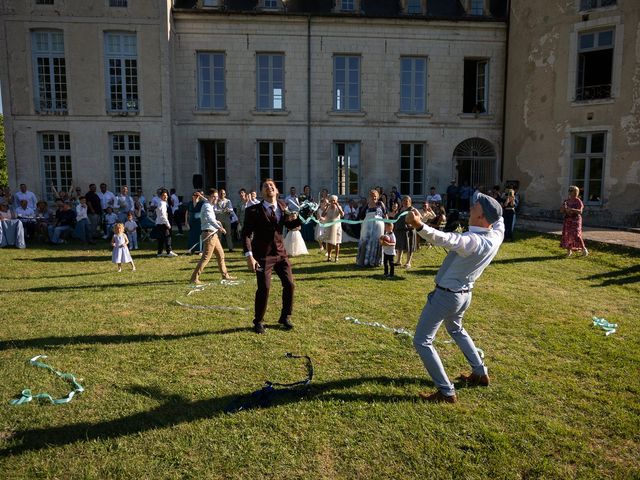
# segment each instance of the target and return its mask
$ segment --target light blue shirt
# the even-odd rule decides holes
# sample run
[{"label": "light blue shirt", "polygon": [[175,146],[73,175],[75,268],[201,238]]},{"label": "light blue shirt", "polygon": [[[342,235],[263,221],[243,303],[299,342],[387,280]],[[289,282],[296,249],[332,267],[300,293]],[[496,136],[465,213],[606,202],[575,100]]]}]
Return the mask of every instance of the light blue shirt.
[{"label": "light blue shirt", "polygon": [[200,212],[201,229],[202,231],[209,230],[215,232],[219,229],[221,225],[219,221],[217,221],[215,212],[214,207],[210,202],[206,201],[203,205]]},{"label": "light blue shirt", "polygon": [[437,285],[456,291],[473,288],[475,282],[496,255],[503,240],[505,227],[502,216],[489,228],[470,226],[469,231],[461,234],[453,232],[442,232],[425,225],[417,234],[434,245],[449,249],[449,252],[437,273],[435,279]]}]

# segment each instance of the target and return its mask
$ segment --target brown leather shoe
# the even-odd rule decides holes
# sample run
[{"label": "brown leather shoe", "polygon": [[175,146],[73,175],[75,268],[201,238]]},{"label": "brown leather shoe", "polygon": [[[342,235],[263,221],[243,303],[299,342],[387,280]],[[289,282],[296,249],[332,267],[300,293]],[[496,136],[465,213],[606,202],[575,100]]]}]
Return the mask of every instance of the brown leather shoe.
[{"label": "brown leather shoe", "polygon": [[472,373],[469,375],[463,375],[465,374],[460,375],[459,379],[465,382],[470,386],[482,386],[487,387],[490,383],[490,379],[488,375],[480,375]]},{"label": "brown leather shoe", "polygon": [[431,394],[424,392],[418,392],[419,397],[425,401],[432,403],[457,403],[457,397],[455,394],[451,396],[447,396],[443,394],[438,390]]}]

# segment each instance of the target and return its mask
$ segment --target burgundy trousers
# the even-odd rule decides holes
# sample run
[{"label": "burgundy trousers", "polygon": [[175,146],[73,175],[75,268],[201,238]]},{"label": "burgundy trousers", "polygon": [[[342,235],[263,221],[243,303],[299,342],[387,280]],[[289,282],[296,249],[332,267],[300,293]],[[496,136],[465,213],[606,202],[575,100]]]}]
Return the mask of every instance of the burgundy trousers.
[{"label": "burgundy trousers", "polygon": [[272,271],[276,273],[280,279],[283,287],[282,298],[282,309],[280,315],[280,319],[284,319],[292,314],[293,304],[293,299],[295,286],[293,278],[291,265],[287,256],[269,256],[262,259],[256,259],[260,265],[261,270],[256,271],[257,284],[258,286],[255,297],[255,313],[254,324],[263,323],[268,301],[271,283]]}]

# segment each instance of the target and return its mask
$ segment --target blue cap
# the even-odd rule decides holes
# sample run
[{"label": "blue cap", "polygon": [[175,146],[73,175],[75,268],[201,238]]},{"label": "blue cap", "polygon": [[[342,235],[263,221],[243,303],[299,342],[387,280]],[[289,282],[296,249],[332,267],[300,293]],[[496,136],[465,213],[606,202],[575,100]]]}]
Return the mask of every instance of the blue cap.
[{"label": "blue cap", "polygon": [[477,192],[473,197],[473,203],[480,203],[484,216],[488,222],[492,224],[498,220],[503,215],[503,211],[501,205],[493,198],[487,195]]}]

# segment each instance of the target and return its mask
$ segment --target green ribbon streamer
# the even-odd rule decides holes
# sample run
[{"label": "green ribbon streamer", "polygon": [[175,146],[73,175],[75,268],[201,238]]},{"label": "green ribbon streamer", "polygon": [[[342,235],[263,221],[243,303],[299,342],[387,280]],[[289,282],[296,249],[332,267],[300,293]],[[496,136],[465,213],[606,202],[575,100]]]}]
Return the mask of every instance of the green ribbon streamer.
[{"label": "green ribbon streamer", "polygon": [[592,317],[593,326],[598,327],[605,331],[605,336],[608,336],[616,332],[617,327],[618,329],[618,324],[608,322],[607,320],[603,318],[594,317]]},{"label": "green ribbon streamer", "polygon": [[46,393],[33,394],[30,389],[24,389],[21,393],[21,397],[10,401],[10,405],[18,405],[30,402],[35,399],[38,400],[46,400],[55,405],[68,403],[72,400],[76,393],[80,393],[84,392],[84,388],[78,383],[74,375],[67,373],[60,372],[49,365],[39,361],[40,358],[47,358],[47,355],[38,355],[30,359],[29,364],[39,368],[42,368],[50,371],[59,377],[69,382],[73,385],[74,389],[68,393],[65,397],[54,399],[50,394]]},{"label": "green ribbon streamer", "polygon": [[[407,210],[394,219],[384,219],[375,217],[367,219],[361,220],[336,219],[330,222],[322,223],[316,218],[312,216],[305,218],[303,216],[299,216],[300,219],[305,225],[312,221],[316,222],[319,226],[325,228],[340,223],[344,223],[353,225],[366,223],[376,221],[386,223],[394,224],[403,217],[408,214]],[[311,202],[306,201],[300,207],[301,211],[305,206],[309,206],[313,214],[319,207],[319,205]]]}]

